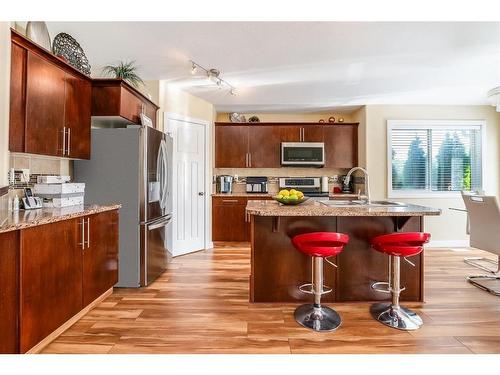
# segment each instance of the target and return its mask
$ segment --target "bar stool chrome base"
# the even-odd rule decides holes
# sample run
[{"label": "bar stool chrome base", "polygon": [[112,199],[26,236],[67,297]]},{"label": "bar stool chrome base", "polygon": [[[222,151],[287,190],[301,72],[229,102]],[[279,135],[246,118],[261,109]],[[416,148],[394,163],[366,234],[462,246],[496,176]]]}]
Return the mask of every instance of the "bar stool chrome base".
[{"label": "bar stool chrome base", "polygon": [[327,332],[336,330],[341,324],[341,319],[338,313],[334,310],[326,306],[321,306],[317,307],[313,304],[304,304],[297,308],[294,313],[295,320],[301,325],[306,328],[308,328],[318,332]]},{"label": "bar stool chrome base", "polygon": [[419,329],[423,324],[422,319],[414,312],[402,306],[395,306],[390,303],[375,303],[370,308],[370,312],[373,318],[385,325],[394,328],[407,331]]}]

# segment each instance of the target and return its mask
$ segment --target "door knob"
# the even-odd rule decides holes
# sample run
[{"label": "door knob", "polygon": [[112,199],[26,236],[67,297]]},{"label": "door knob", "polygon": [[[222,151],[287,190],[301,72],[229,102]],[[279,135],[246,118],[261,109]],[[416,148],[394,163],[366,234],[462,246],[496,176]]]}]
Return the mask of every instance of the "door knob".
[{"label": "door knob", "polygon": [[198,195],[200,196],[204,196],[205,193],[203,192],[199,192]]}]

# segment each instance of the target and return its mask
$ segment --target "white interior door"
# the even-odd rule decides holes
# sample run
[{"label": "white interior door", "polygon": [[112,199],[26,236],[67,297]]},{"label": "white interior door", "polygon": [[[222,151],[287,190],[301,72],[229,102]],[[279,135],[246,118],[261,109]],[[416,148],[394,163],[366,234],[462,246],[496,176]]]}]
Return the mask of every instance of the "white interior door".
[{"label": "white interior door", "polygon": [[200,124],[184,121],[168,119],[168,127],[172,131],[173,141],[173,210],[174,218],[172,228],[172,255],[176,256],[204,249],[205,245],[205,202],[206,196],[205,192],[206,156],[205,127]]}]

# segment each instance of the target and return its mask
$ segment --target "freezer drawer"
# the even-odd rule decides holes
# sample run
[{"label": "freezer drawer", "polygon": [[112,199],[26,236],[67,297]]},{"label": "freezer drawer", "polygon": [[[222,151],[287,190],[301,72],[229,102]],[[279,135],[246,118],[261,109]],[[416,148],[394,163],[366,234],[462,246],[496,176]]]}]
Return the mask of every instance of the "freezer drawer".
[{"label": "freezer drawer", "polygon": [[166,247],[166,242],[167,226],[172,220],[172,215],[167,215],[163,217],[148,223],[141,224],[141,286],[146,286],[153,282],[157,278],[166,270],[170,255]]}]

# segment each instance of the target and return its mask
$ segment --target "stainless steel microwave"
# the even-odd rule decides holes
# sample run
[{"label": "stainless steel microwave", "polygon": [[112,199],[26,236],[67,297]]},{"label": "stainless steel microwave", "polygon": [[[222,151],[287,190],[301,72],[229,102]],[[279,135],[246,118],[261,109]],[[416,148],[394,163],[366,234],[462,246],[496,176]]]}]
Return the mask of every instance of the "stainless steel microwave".
[{"label": "stainless steel microwave", "polygon": [[325,163],[325,157],[324,142],[281,142],[281,166],[306,166],[323,167]]}]

